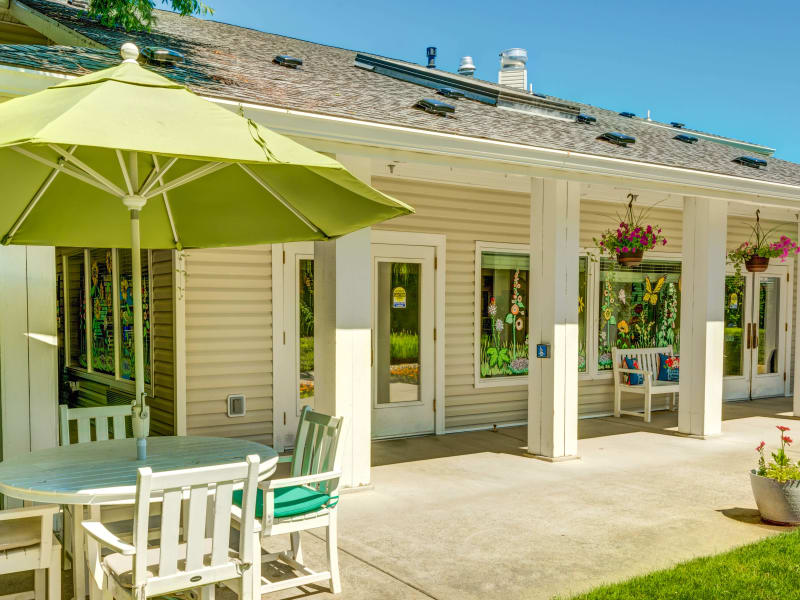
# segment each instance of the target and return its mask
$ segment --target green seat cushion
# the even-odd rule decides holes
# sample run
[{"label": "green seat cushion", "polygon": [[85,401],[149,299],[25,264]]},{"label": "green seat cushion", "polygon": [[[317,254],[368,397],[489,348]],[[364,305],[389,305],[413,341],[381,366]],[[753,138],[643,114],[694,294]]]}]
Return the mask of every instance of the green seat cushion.
[{"label": "green seat cushion", "polygon": [[[305,514],[319,510],[327,505],[334,506],[339,498],[334,498],[331,503],[331,496],[304,486],[293,486],[274,490],[274,518],[281,518]],[[256,517],[260,519],[263,515],[263,503],[264,493],[260,489],[257,495],[256,512]],[[242,490],[235,490],[233,494],[233,503],[240,507],[242,503]]]}]

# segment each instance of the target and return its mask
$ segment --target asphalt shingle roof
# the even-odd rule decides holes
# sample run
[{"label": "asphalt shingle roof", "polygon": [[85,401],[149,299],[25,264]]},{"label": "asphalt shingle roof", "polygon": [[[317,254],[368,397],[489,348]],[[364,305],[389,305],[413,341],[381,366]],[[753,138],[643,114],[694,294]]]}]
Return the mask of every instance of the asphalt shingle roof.
[{"label": "asphalt shingle roof", "polygon": [[[734,163],[733,159],[748,152],[702,139],[696,144],[687,144],[674,139],[679,130],[654,126],[648,122],[619,116],[616,112],[565,100],[598,119],[592,126],[499,108],[472,100],[458,99],[455,118],[444,118],[412,108],[419,99],[433,95],[431,89],[355,67],[356,52],[222,23],[156,10],[158,19],[150,32],[128,32],[104,27],[69,5],[47,0],[23,0],[29,6],[113,50],[106,51],[75,47],[0,45],[0,63],[63,73],[80,74],[119,63],[118,48],[128,40],[140,46],[167,46],[183,53],[187,61],[178,67],[148,67],[181,82],[194,91],[206,95],[292,109],[521,144],[619,158],[766,181],[800,186],[800,165],[770,157],[766,168],[756,169]],[[622,148],[595,138],[606,131],[617,131],[637,138],[634,145]],[[294,70],[271,63],[276,54],[287,54],[303,58],[303,68]]]}]

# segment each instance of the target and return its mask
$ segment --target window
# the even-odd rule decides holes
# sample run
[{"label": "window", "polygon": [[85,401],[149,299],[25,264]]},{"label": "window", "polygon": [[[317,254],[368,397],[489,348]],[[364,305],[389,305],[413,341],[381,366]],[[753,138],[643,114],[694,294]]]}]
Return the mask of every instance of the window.
[{"label": "window", "polygon": [[640,266],[632,268],[617,267],[604,258],[600,263],[597,367],[600,371],[612,369],[611,349],[615,347],[621,348],[654,347],[672,345],[675,352],[679,352],[679,337],[680,323],[679,308],[681,264],[675,261],[653,260],[644,261]]},{"label": "window", "polygon": [[299,398],[307,403],[313,401],[314,394],[314,259],[299,259],[298,270],[298,327],[299,383]]},{"label": "window", "polygon": [[587,284],[589,261],[587,256],[581,256],[579,259],[578,302],[578,371],[584,374],[587,370],[587,313],[588,309],[587,300]]},{"label": "window", "polygon": [[512,252],[505,249],[483,248],[479,242],[477,257],[480,266],[479,273],[478,301],[479,305],[477,362],[479,379],[498,379],[528,375],[529,256],[527,247],[520,245],[520,250]]},{"label": "window", "polygon": [[[89,249],[64,252],[66,300],[64,304],[64,320],[68,334],[64,341],[68,348],[67,362],[69,366],[121,380],[134,380],[133,300],[131,251],[124,249]],[[145,373],[145,383],[151,383],[151,294],[149,276],[149,251],[142,251],[142,288]]]}]

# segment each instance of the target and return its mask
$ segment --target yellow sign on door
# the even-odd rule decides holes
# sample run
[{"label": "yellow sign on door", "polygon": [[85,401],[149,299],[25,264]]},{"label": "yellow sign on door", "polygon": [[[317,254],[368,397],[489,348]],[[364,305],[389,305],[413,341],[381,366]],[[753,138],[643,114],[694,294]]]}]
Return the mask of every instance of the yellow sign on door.
[{"label": "yellow sign on door", "polygon": [[407,294],[405,288],[398,286],[393,289],[392,294],[392,304],[393,308],[400,308],[405,309],[407,304]]}]

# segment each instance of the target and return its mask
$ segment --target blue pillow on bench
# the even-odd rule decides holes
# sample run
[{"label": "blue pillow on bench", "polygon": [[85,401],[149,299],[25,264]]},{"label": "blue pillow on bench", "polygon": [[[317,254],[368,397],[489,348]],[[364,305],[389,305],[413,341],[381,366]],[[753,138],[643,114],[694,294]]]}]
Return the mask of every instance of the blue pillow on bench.
[{"label": "blue pillow on bench", "polygon": [[[668,355],[659,353],[659,370],[657,378],[659,381],[674,382],[679,382],[679,357],[677,356]],[[675,363],[674,366],[669,366],[668,361]]]},{"label": "blue pillow on bench", "polygon": [[[638,373],[630,373],[632,374],[627,374],[628,376],[627,380],[629,385],[642,385],[644,381],[643,375]],[[625,357],[624,359],[627,369],[639,369],[638,361],[634,358],[629,357]]]}]

